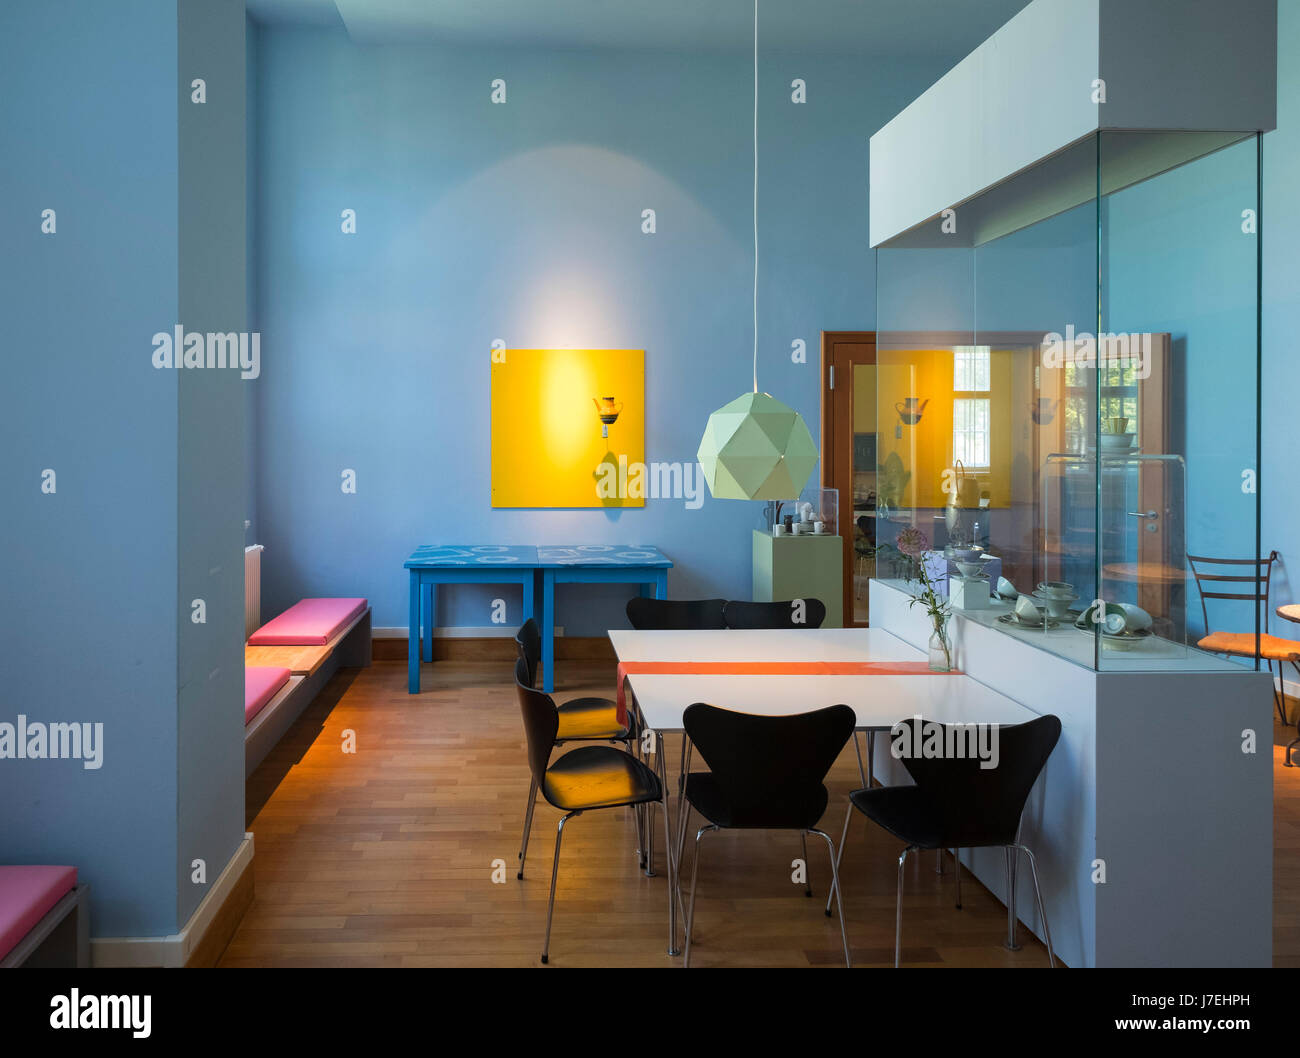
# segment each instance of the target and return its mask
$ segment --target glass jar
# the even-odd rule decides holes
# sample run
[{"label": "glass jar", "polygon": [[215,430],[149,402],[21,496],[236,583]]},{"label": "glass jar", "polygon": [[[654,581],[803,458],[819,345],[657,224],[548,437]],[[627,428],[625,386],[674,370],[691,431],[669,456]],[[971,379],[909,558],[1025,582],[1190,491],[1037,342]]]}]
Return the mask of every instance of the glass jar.
[{"label": "glass jar", "polygon": [[928,644],[929,666],[932,672],[946,673],[952,671],[952,646],[947,634],[947,620],[936,622]]}]

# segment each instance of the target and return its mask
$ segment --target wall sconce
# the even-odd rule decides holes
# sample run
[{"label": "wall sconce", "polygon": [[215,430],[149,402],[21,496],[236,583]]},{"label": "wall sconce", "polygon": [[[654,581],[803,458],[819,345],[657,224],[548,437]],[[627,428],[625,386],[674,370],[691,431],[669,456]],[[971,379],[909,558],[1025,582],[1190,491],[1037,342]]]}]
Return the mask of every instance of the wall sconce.
[{"label": "wall sconce", "polygon": [[922,400],[916,397],[908,397],[902,401],[896,402],[895,406],[902,423],[909,426],[914,426],[920,422],[925,409],[929,402],[929,398]]},{"label": "wall sconce", "polygon": [[608,396],[603,398],[592,398],[597,410],[598,416],[602,424],[602,438],[608,438],[609,427],[615,423],[623,407],[623,403],[616,401],[614,397]]}]

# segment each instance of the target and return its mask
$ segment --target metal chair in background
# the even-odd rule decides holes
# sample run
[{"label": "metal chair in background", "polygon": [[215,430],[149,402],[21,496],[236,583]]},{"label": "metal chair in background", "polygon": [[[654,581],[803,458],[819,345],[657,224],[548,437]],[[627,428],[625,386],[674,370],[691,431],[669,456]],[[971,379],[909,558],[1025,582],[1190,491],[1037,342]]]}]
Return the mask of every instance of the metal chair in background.
[{"label": "metal chair in background", "polygon": [[[1187,555],[1200,595],[1206,635],[1197,642],[1197,647],[1208,652],[1249,659],[1262,658],[1271,677],[1275,661],[1279,667],[1273,697],[1282,724],[1287,722],[1284,696],[1281,689],[1283,665],[1289,661],[1300,674],[1300,641],[1273,636],[1269,632],[1271,578],[1273,566],[1279,559],[1278,551],[1272,551],[1267,558],[1239,559]],[[1256,627],[1261,629],[1257,638],[1256,632],[1211,632],[1206,599],[1250,602],[1255,609]],[[1263,605],[1262,628],[1258,623],[1258,610]],[[1251,573],[1239,573],[1241,567],[1254,567]],[[1286,764],[1291,767],[1289,749]],[[1249,590],[1238,586],[1251,585]]]}]

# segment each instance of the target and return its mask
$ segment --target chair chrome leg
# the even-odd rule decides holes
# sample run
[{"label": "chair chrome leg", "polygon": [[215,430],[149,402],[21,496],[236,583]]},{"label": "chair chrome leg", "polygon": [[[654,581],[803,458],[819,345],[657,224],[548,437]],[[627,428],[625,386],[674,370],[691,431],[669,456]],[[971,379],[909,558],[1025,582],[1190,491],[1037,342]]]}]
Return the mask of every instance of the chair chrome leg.
[{"label": "chair chrome leg", "polygon": [[953,849],[956,898],[956,909],[962,909],[961,888],[961,872],[960,849]]},{"label": "chair chrome leg", "polygon": [[[1297,737],[1285,746],[1284,767],[1295,767],[1292,758],[1292,754],[1295,747],[1300,744],[1300,737]],[[1291,655],[1291,661],[1299,676],[1300,674],[1300,660],[1297,660],[1297,655]],[[1297,735],[1300,736],[1300,710],[1297,710]],[[1283,725],[1287,723],[1285,712],[1285,694],[1283,691]]]},{"label": "chair chrome leg", "polygon": [[563,817],[558,823],[551,884],[544,944],[541,960],[543,964],[548,963],[549,943],[556,890],[556,884],[562,836],[564,827],[568,820],[582,813],[573,812]]},{"label": "chair chrome leg", "polygon": [[716,825],[707,825],[698,831],[696,837],[688,908],[686,914],[685,931],[684,967],[689,969],[696,887],[700,857],[700,842],[702,837],[706,832],[715,831],[719,829]]},{"label": "chair chrome leg", "polygon": [[[823,838],[827,842],[831,864],[833,880],[833,889],[838,889],[838,855],[837,850],[830,836],[818,829],[804,832],[806,848],[806,833],[813,833]],[[846,968],[851,968],[851,957],[843,911],[842,898],[838,905],[839,918],[846,963]]]},{"label": "chair chrome leg", "polygon": [[677,852],[677,863],[679,867],[679,900],[680,898],[680,866],[683,862],[685,834],[688,828],[691,809],[690,803],[683,798],[679,806],[679,818]]},{"label": "chair chrome leg", "polygon": [[1054,953],[1051,939],[1050,930],[1041,893],[1036,867],[1036,860],[1031,850],[1027,847],[1022,845],[1017,847],[1027,855],[1031,871],[1031,877],[1034,887],[1035,899],[1039,917],[1042,924],[1044,940],[1048,951],[1049,959],[1049,967],[1055,968]]},{"label": "chair chrome leg", "polygon": [[840,863],[847,840],[850,823],[854,809],[851,800],[847,806],[845,821],[839,846],[837,852],[836,866],[833,875],[833,882],[825,910],[826,917],[831,917],[831,905],[838,890],[837,880]]},{"label": "chair chrome leg", "polygon": [[939,847],[936,851],[935,873],[942,875],[944,872],[944,865],[943,858],[945,849]]},{"label": "chair chrome leg", "polygon": [[677,942],[677,909],[681,901],[679,887],[679,864],[675,863],[669,830],[670,823],[667,805],[667,792],[665,787],[663,807],[665,854],[668,865],[669,939],[667,951],[670,956],[682,954]]},{"label": "chair chrome leg", "polygon": [[1284,691],[1282,687],[1282,679],[1283,673],[1282,664],[1279,660],[1279,670],[1276,684],[1272,684],[1273,674],[1272,663],[1271,659],[1265,659],[1267,670],[1270,676],[1275,707],[1283,726],[1286,722]]},{"label": "chair chrome leg", "polygon": [[682,770],[679,776],[678,824],[677,861],[679,868],[682,861],[690,809],[684,794],[685,780],[690,768],[692,747],[688,738],[683,734],[683,747]]},{"label": "chair chrome leg", "polygon": [[874,751],[876,735],[876,731],[872,730],[867,732],[867,768],[866,784],[869,789],[874,785]]},{"label": "chair chrome leg", "polygon": [[[801,832],[802,851],[805,877],[805,896],[811,898],[813,894],[811,884],[811,876],[806,837],[808,832]],[[834,853],[834,848],[832,845],[832,856]]]},{"label": "chair chrome leg", "polygon": [[518,853],[519,863],[517,878],[522,880],[526,854],[537,795],[537,783],[535,777],[531,782],[520,852]]},{"label": "chair chrome leg", "polygon": [[864,788],[869,785],[866,776],[861,749],[859,745],[857,730],[852,733],[852,739],[855,750],[860,778]]},{"label": "chair chrome leg", "polygon": [[1017,940],[1017,918],[1015,909],[1016,857],[1013,846],[1006,846],[1004,850],[1006,872],[1008,917],[1007,936],[1003,946],[1008,950],[1013,951],[1022,950]]},{"label": "chair chrome leg", "polygon": [[657,802],[647,802],[645,806],[646,810],[646,853],[644,871],[646,877],[655,877],[653,858],[654,854],[653,848],[654,844],[654,808]]},{"label": "chair chrome leg", "polygon": [[900,855],[899,860],[897,883],[896,914],[896,921],[895,968],[899,968],[901,964],[901,931],[903,900],[904,870],[907,856],[916,846],[907,846]]}]

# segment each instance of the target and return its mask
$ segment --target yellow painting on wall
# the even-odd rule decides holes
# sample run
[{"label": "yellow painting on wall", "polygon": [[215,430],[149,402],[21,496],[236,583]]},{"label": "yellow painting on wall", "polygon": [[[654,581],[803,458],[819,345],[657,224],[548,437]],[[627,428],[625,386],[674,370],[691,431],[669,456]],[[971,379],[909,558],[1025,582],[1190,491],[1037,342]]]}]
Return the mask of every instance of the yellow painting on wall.
[{"label": "yellow painting on wall", "polygon": [[644,506],[644,489],[638,486],[644,468],[644,351],[624,349],[510,349],[493,353],[491,368],[491,496],[493,508],[628,508]]}]

